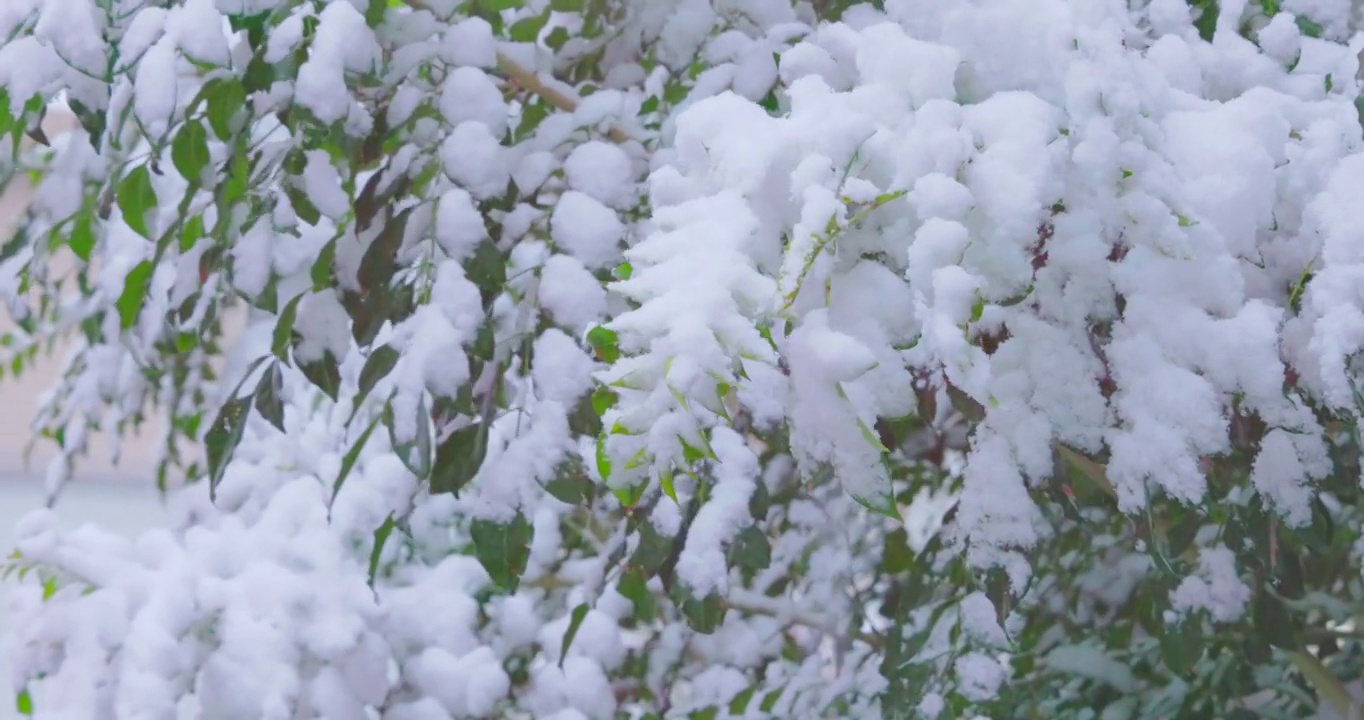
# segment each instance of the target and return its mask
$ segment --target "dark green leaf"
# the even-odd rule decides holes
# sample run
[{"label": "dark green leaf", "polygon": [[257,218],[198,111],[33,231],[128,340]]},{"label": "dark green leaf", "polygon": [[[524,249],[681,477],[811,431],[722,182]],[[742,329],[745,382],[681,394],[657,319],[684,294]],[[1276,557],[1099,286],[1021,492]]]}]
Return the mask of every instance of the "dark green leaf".
[{"label": "dark green leaf", "polygon": [[584,0],[551,0],[550,7],[553,11],[560,12],[582,12],[584,5]]},{"label": "dark green leaf", "polygon": [[363,292],[371,292],[389,285],[397,268],[396,258],[402,243],[405,229],[411,210],[403,211],[388,222],[371,243],[362,257],[357,276]]},{"label": "dark green leaf", "polygon": [[129,227],[145,238],[152,239],[148,224],[148,217],[157,208],[157,199],[152,185],[150,172],[147,166],[143,165],[132,170],[120,181],[116,191],[116,201],[125,222]]},{"label": "dark green leaf", "polygon": [[479,422],[465,426],[453,432],[437,447],[435,463],[432,470],[430,490],[433,494],[446,493],[458,493],[476,475],[482,464],[487,451],[487,423]]},{"label": "dark green leaf", "polygon": [[767,536],[755,525],[748,525],[732,542],[729,553],[731,561],[740,567],[751,572],[756,572],[767,568],[771,561],[771,548]]},{"label": "dark green leaf", "polygon": [[374,542],[369,559],[368,570],[368,584],[373,589],[384,545],[395,527],[394,514],[390,512],[382,524],[374,531]]},{"label": "dark green leaf", "polygon": [[[553,50],[557,51],[561,49],[571,37],[570,33],[562,26],[556,26],[549,32],[545,38],[545,44]],[[548,114],[548,108],[540,115],[540,120]]]},{"label": "dark green leaf", "polygon": [[251,402],[251,396],[240,396],[231,400],[224,405],[204,438],[207,458],[211,498],[216,499],[216,489],[222,477],[228,461],[242,438]]},{"label": "dark green leaf", "polygon": [[198,186],[202,179],[204,170],[210,162],[207,132],[198,120],[192,119],[186,121],[175,136],[172,145],[172,163],[191,186]]},{"label": "dark green leaf", "polygon": [[257,386],[254,397],[254,402],[257,412],[281,432],[285,431],[283,419],[284,413],[282,397],[283,376],[277,361],[262,376]]},{"label": "dark green leaf", "polygon": [[324,351],[323,357],[318,360],[306,363],[296,361],[299,369],[312,384],[323,391],[331,400],[336,401],[339,393],[341,381],[338,360],[328,351]]},{"label": "dark green leaf", "polygon": [[236,114],[246,108],[246,91],[241,81],[234,78],[226,78],[213,80],[203,91],[206,102],[206,114],[211,127],[218,138],[225,141],[230,139],[233,133],[233,120]]},{"label": "dark green leaf", "polygon": [[272,353],[281,360],[287,362],[288,358],[287,351],[290,346],[297,314],[298,304],[307,293],[302,293],[289,301],[280,314],[273,332],[272,345]]},{"label": "dark green leaf", "polygon": [[914,564],[914,555],[908,544],[907,533],[903,527],[898,527],[885,536],[881,565],[883,571],[887,574],[897,574],[907,572]]},{"label": "dark green leaf", "polygon": [[299,219],[308,225],[316,226],[321,217],[320,212],[303,191],[291,184],[284,183],[282,187],[290,205]]},{"label": "dark green leaf", "polygon": [[1295,625],[1283,601],[1262,587],[1257,591],[1252,610],[1255,629],[1260,636],[1272,646],[1292,650],[1299,648]]},{"label": "dark green leaf", "polygon": [[1161,655],[1167,667],[1176,675],[1187,676],[1202,656],[1204,644],[1201,621],[1194,616],[1175,624],[1167,624],[1160,640]]},{"label": "dark green leaf", "polygon": [[572,610],[570,622],[562,639],[558,665],[561,669],[568,652],[575,637],[582,623],[590,609],[586,603],[581,603]]},{"label": "dark green leaf", "polygon": [[475,250],[473,255],[465,262],[464,266],[467,276],[481,291],[485,305],[500,293],[506,280],[506,260],[492,240],[485,240]]},{"label": "dark green leaf", "polygon": [[509,592],[515,592],[528,561],[530,544],[533,537],[533,527],[519,511],[509,523],[478,519],[473,522],[470,531],[478,560],[498,586]]},{"label": "dark green leaf", "polygon": [[360,373],[358,381],[358,396],[354,403],[357,408],[363,399],[369,395],[380,380],[386,377],[392,371],[400,357],[400,353],[393,347],[389,345],[383,345],[371,351]]},{"label": "dark green leaf", "polygon": [[663,565],[672,549],[673,539],[659,534],[651,522],[646,520],[640,523],[639,530],[640,540],[632,558],[632,564],[638,566],[649,576],[654,576]]},{"label": "dark green leaf", "polygon": [[313,284],[313,291],[320,291],[326,288],[331,284],[332,272],[332,267],[335,257],[337,240],[333,238],[323,247],[311,268],[310,274]]},{"label": "dark green leaf", "polygon": [[679,585],[675,589],[674,597],[689,627],[702,634],[711,634],[723,623],[727,610],[727,606],[721,596],[714,592],[707,595],[704,599],[698,600]]},{"label": "dark green leaf", "polygon": [[146,296],[154,268],[150,260],[144,260],[133,268],[125,278],[123,291],[116,302],[116,306],[120,317],[120,327],[125,330],[133,326],[136,322]]},{"label": "dark green leaf", "polygon": [[546,483],[545,488],[551,495],[562,502],[573,505],[578,505],[586,499],[590,500],[593,495],[594,486],[590,479],[581,473],[574,473],[566,477],[557,478]]},{"label": "dark green leaf", "polygon": [[1169,532],[1168,537],[1170,558],[1180,558],[1190,548],[1203,521],[1201,514],[1196,508],[1186,508],[1181,519]]}]

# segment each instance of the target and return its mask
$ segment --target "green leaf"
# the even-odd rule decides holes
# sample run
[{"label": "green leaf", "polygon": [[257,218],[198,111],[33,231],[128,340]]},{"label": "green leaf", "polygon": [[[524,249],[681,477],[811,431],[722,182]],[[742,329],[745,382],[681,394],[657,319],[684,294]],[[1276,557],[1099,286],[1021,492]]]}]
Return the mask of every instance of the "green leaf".
[{"label": "green leaf", "polygon": [[556,12],[582,12],[584,5],[584,0],[550,0],[550,8]]},{"label": "green leaf", "polygon": [[612,468],[612,462],[605,446],[605,435],[599,435],[597,439],[595,451],[595,458],[599,475],[604,480],[609,480]]},{"label": "green leaf", "polygon": [[381,525],[374,532],[374,542],[371,552],[368,565],[368,584],[373,589],[378,568],[384,546],[395,526],[394,514],[390,512]]},{"label": "green leaf", "polygon": [[400,357],[399,351],[390,345],[383,345],[371,351],[360,373],[358,381],[358,395],[353,404],[357,409],[363,400],[370,394],[379,381],[386,377],[392,371]]},{"label": "green leaf", "polygon": [[714,592],[709,593],[704,599],[699,600],[692,596],[679,585],[674,597],[689,627],[702,634],[712,634],[723,623],[727,610],[727,606],[722,597]]},{"label": "green leaf", "polygon": [[321,250],[310,271],[314,291],[320,291],[330,286],[332,274],[332,266],[335,258],[337,241],[334,237]]},{"label": "green leaf", "polygon": [[639,524],[639,541],[630,563],[639,568],[648,576],[656,574],[666,561],[672,549],[673,539],[660,534],[648,519]]},{"label": "green leaf", "polygon": [[756,686],[750,686],[736,695],[730,703],[728,709],[729,714],[735,716],[742,717],[749,703],[756,692]]},{"label": "green leaf", "polygon": [[322,217],[320,212],[303,191],[291,184],[283,183],[282,189],[296,215],[305,225],[316,226]]},{"label": "green leaf", "polygon": [[654,596],[647,586],[648,578],[643,570],[637,567],[631,567],[624,572],[616,587],[618,593],[632,602],[635,619],[646,622],[654,620],[655,606]]},{"label": "green leaf", "polygon": [[1257,591],[1252,608],[1253,622],[1256,630],[1263,639],[1273,646],[1288,650],[1298,649],[1299,645],[1295,623],[1283,601],[1266,589],[1262,588]]},{"label": "green leaf", "polygon": [[515,42],[535,42],[547,19],[547,15],[538,15],[524,18],[512,24],[509,30],[510,39]]},{"label": "green leaf", "polygon": [[257,411],[265,419],[281,432],[285,431],[283,419],[284,411],[281,397],[283,376],[277,361],[262,376],[257,386],[254,396],[254,404]]},{"label": "green leaf", "polygon": [[434,494],[445,493],[457,493],[473,479],[482,465],[487,449],[487,424],[482,422],[477,422],[454,431],[437,447],[435,461],[432,471],[429,491]]},{"label": "green leaf", "polygon": [[323,357],[316,361],[305,363],[301,362],[297,363],[298,368],[311,383],[325,393],[330,400],[336,401],[339,395],[341,380],[338,361],[330,351],[324,351]]},{"label": "green leaf", "polygon": [[885,535],[881,563],[882,570],[888,574],[897,574],[907,572],[913,567],[914,555],[908,544],[907,533],[903,527],[899,527]]},{"label": "green leaf", "polygon": [[224,78],[212,81],[204,90],[206,105],[206,113],[210,126],[219,139],[226,141],[230,139],[233,133],[232,122],[234,116],[246,107],[246,93],[244,85],[237,78]]},{"label": "green leaf", "polygon": [[186,120],[176,135],[172,144],[172,163],[181,174],[193,187],[200,185],[204,170],[210,163],[210,157],[207,132],[199,120]]},{"label": "green leaf", "polygon": [[368,26],[372,28],[376,28],[382,23],[388,4],[387,0],[369,0],[365,15],[365,19]]},{"label": "green leaf", "polygon": [[620,354],[618,347],[618,336],[616,332],[604,326],[599,325],[592,328],[587,335],[587,340],[599,359],[608,363],[613,363],[619,358]]},{"label": "green leaf", "polygon": [[223,406],[213,424],[205,435],[204,441],[206,449],[211,499],[216,499],[216,488],[222,477],[228,461],[242,438],[251,402],[251,396],[235,397]]},{"label": "green leaf", "polygon": [[93,228],[93,214],[88,208],[82,210],[75,216],[68,244],[75,255],[83,261],[89,261],[96,240]]},{"label": "green leaf", "polygon": [[388,221],[378,235],[370,244],[362,257],[357,276],[363,292],[374,292],[389,285],[397,269],[396,258],[402,243],[407,221],[411,213],[411,209],[407,209]]},{"label": "green leaf", "polygon": [[751,572],[758,572],[769,567],[771,560],[771,550],[770,543],[766,535],[755,525],[749,525],[736,537],[731,545],[729,554],[731,561],[740,567]]},{"label": "green leaf", "polygon": [[333,490],[330,502],[334,502],[345,481],[358,461],[359,456],[371,436],[382,420],[382,415],[376,415],[357,439],[354,445],[348,449],[343,459],[337,476],[333,483]]},{"label": "green leaf", "polygon": [[570,622],[562,639],[558,666],[562,668],[568,651],[582,623],[590,609],[586,603],[581,603],[572,610]]},{"label": "green leaf", "polygon": [[1321,38],[1324,32],[1323,26],[1304,15],[1298,14],[1294,18],[1296,24],[1304,36],[1312,38]]},{"label": "green leaf", "polygon": [[272,343],[272,353],[281,360],[287,362],[288,358],[287,353],[291,343],[299,303],[306,293],[302,293],[288,302],[279,316],[273,332]]},{"label": "green leaf", "polygon": [[478,0],[478,5],[486,10],[497,11],[516,9],[522,7],[524,0]]},{"label": "green leaf", "polygon": [[409,441],[399,441],[396,434],[396,425],[392,405],[386,406],[383,413],[384,423],[389,432],[390,441],[395,453],[407,468],[420,480],[427,480],[432,469],[430,415],[424,398],[419,401],[416,413],[416,435]]},{"label": "green leaf", "polygon": [[32,698],[27,688],[23,688],[16,696],[16,711],[21,715],[28,716],[32,716],[34,710]]},{"label": "green leaf", "polygon": [[1197,508],[1187,508],[1184,512],[1180,521],[1170,530],[1168,538],[1170,555],[1173,558],[1181,557],[1192,545],[1198,531],[1202,525],[1203,519]]},{"label": "green leaf", "polygon": [[470,258],[465,261],[464,266],[467,276],[481,291],[485,304],[502,292],[506,279],[506,259],[490,238],[479,244]]},{"label": "green leaf", "polygon": [[202,215],[194,215],[185,221],[182,226],[180,234],[179,248],[182,252],[186,252],[193,248],[204,235],[204,223]]},{"label": "green leaf", "polygon": [[152,239],[148,224],[148,216],[157,208],[157,199],[153,188],[149,168],[145,165],[141,165],[129,172],[119,183],[116,190],[116,201],[125,222],[130,228],[145,238]]},{"label": "green leaf", "polygon": [[533,528],[522,513],[518,512],[510,522],[501,522],[479,519],[471,524],[470,533],[474,543],[477,558],[492,579],[494,583],[508,592],[515,592],[528,561],[530,544],[533,537]]},{"label": "green leaf", "polygon": [[133,267],[125,279],[123,291],[116,302],[116,306],[120,319],[120,327],[125,330],[131,328],[136,322],[146,296],[148,287],[153,273],[154,267],[151,261],[145,260]]},{"label": "green leaf", "polygon": [[572,505],[577,505],[593,496],[594,487],[592,482],[584,475],[580,473],[573,473],[566,477],[557,478],[545,484],[545,489],[554,497],[562,502]]},{"label": "green leaf", "polygon": [[593,410],[599,417],[605,414],[608,410],[614,406],[618,399],[618,394],[609,388],[605,387],[600,387],[591,395],[591,402]]},{"label": "green leaf", "polygon": [[1197,617],[1190,617],[1179,623],[1165,626],[1160,642],[1161,656],[1168,668],[1177,675],[1187,677],[1203,654],[1204,642],[1201,623]]}]

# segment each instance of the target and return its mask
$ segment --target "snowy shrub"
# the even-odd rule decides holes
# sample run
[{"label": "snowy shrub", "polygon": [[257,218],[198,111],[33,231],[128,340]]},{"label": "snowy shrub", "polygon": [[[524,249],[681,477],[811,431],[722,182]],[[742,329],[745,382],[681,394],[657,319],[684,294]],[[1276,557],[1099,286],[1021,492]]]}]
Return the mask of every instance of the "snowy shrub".
[{"label": "snowy shrub", "polygon": [[[383,718],[963,717],[1038,718],[1304,717],[1324,708],[1353,713],[1347,683],[1364,672],[1359,416],[1364,410],[1364,139],[1359,120],[1361,27],[1347,3],[1256,0],[885,0],[7,0],[0,12],[0,172],[36,183],[35,198],[0,252],[0,290],[19,327],[0,346],[18,374],[58,336],[80,339],[35,421],[35,437],[61,449],[46,475],[54,501],[96,432],[119,438],[153,415],[166,420],[158,476],[174,522],[129,542],[94,527],[64,532],[46,510],[20,526],[6,646],[19,710],[36,717]],[[75,113],[81,129],[47,139],[39,123],[52,106]]]}]

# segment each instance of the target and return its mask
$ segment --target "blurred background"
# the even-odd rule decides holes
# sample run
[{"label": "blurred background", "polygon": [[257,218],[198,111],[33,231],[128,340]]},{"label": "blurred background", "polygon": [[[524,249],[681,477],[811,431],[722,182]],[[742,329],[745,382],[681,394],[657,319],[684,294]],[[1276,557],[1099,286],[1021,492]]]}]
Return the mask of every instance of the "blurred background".
[{"label": "blurred background", "polygon": [[[64,525],[73,526],[94,522],[111,531],[132,535],[159,522],[163,514],[153,481],[154,441],[160,430],[150,423],[142,437],[125,439],[119,464],[110,463],[108,446],[102,437],[91,437],[91,456],[77,465],[74,482],[68,486],[55,507]],[[52,450],[40,442],[25,463],[25,450],[32,435],[29,428],[40,398],[55,381],[65,349],[58,347],[55,353],[32,364],[18,379],[7,373],[0,381],[0,552],[7,556],[13,547],[13,528],[26,513],[43,506],[46,500],[42,479]],[[29,200],[31,188],[18,179],[0,195],[0,242],[7,236],[14,221]],[[0,718],[19,718],[13,704],[8,667],[0,655]],[[66,112],[53,112],[44,120],[44,133],[51,139],[70,129],[76,121]],[[14,580],[0,582],[0,626],[6,622],[5,592]],[[0,334],[13,327],[7,312],[0,311]]]}]

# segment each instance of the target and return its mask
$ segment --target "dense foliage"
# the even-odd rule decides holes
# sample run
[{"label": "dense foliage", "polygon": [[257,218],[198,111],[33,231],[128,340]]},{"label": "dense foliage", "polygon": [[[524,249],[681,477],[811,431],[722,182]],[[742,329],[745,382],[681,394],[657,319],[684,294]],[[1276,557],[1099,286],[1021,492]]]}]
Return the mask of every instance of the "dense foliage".
[{"label": "dense foliage", "polygon": [[[887,0],[883,3],[770,0],[7,0],[0,4],[0,179],[35,182],[35,199],[0,252],[0,290],[20,328],[0,341],[15,374],[59,336],[80,339],[34,428],[62,451],[47,473],[54,499],[96,432],[122,437],[153,414],[167,421],[158,476],[176,523],[127,541],[95,528],[65,532],[45,510],[21,526],[7,647],[20,711],[39,717],[365,718],[544,717],[1294,718],[1351,705],[1348,684],[1364,671],[1359,417],[1364,410],[1364,229],[1359,26],[1348,3],[1280,0]],[[39,122],[54,105],[76,114],[80,130],[47,139]],[[224,329],[245,312],[244,335]]]}]

